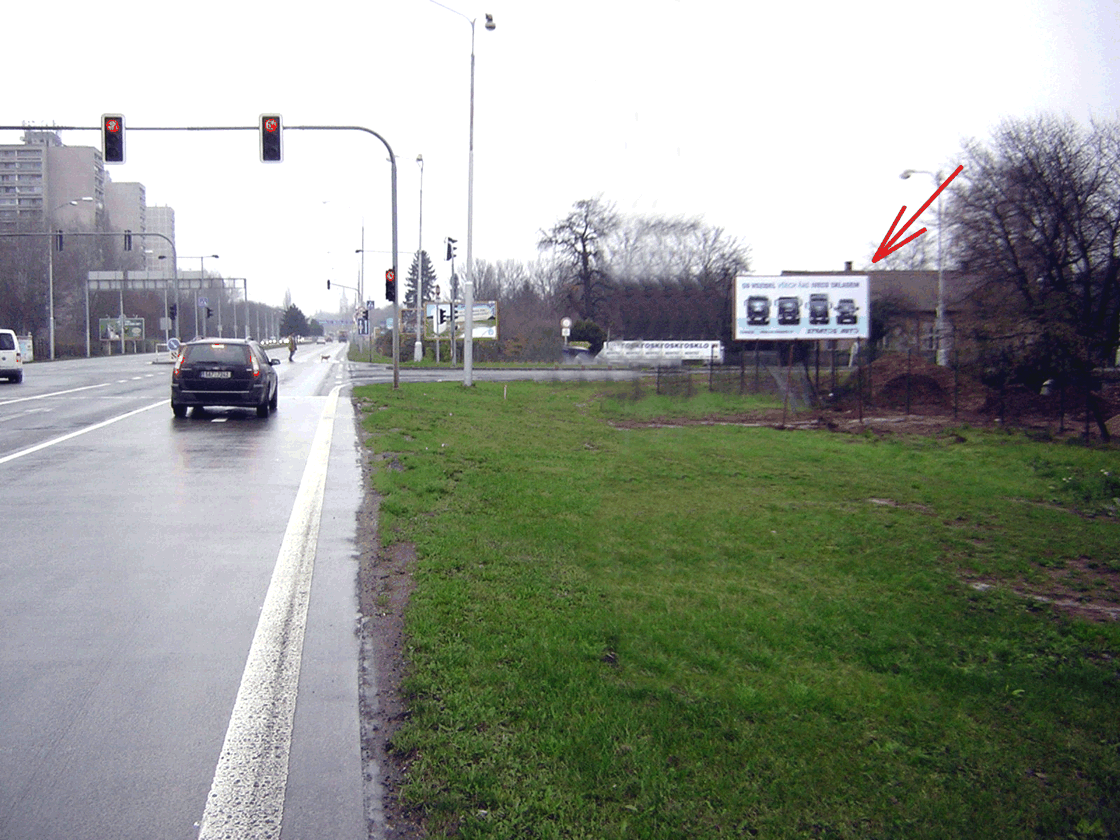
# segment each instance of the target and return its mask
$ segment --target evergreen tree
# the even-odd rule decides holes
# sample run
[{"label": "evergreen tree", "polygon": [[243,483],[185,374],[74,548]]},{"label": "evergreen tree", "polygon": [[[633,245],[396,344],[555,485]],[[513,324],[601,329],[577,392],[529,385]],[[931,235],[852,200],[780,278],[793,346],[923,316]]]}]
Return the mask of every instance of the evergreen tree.
[{"label": "evergreen tree", "polygon": [[[421,300],[430,300],[433,296],[435,286],[438,280],[427,251],[422,251],[420,255],[423,262],[423,281],[421,291]],[[415,256],[410,267],[406,283],[406,292],[403,304],[406,308],[415,308],[417,304],[417,278],[419,274],[418,260]]]},{"label": "evergreen tree", "polygon": [[309,335],[309,325],[305,315],[296,305],[292,304],[287,308],[282,317],[280,325],[280,332],[282,336],[295,335]]}]

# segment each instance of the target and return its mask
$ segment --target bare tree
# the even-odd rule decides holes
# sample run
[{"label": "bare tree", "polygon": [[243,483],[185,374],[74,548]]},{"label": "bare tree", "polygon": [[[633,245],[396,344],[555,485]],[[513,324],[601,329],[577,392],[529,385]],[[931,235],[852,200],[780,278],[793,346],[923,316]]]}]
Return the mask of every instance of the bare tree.
[{"label": "bare tree", "polygon": [[600,197],[576,201],[571,212],[548,231],[542,231],[538,246],[540,250],[553,252],[559,267],[564,271],[567,296],[570,304],[583,319],[596,320],[603,306],[611,280],[607,264],[606,240],[619,228],[620,220],[612,205],[604,204]]},{"label": "bare tree", "polygon": [[982,294],[1008,296],[1015,307],[1008,320],[1008,339],[1064,357],[1083,372],[1095,365],[1112,363],[1116,351],[1120,324],[1120,123],[1094,123],[1087,131],[1068,119],[1042,117],[1032,120],[1006,121],[997,129],[990,147],[973,140],[965,143],[965,167],[950,201],[957,257],[970,271],[988,279]]},{"label": "bare tree", "polygon": [[897,250],[880,259],[877,263],[873,263],[873,257],[879,247],[878,243],[869,243],[867,255],[863,271],[879,271],[883,270],[904,271],[937,270],[937,240],[936,221],[923,219],[922,225],[929,228],[926,233]]}]

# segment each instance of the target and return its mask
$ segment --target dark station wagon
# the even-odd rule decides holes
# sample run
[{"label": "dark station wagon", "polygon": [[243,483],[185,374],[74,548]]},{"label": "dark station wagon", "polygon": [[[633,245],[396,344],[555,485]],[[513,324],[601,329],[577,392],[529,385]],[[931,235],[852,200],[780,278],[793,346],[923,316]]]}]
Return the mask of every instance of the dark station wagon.
[{"label": "dark station wagon", "polygon": [[241,339],[211,339],[194,340],[182,346],[172,373],[170,405],[175,417],[185,417],[188,407],[226,406],[255,408],[258,417],[267,417],[278,405],[278,376],[273,366],[279,364],[279,359],[269,359],[257,342]]}]

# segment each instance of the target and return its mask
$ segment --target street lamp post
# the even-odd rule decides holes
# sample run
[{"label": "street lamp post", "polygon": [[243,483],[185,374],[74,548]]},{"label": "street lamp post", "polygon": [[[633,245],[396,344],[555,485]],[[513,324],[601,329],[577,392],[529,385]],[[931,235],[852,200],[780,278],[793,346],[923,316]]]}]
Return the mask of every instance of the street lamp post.
[{"label": "street lamp post", "polygon": [[416,292],[416,305],[417,309],[416,322],[416,340],[414,346],[414,362],[421,362],[423,357],[422,340],[422,316],[423,296],[422,292],[423,280],[422,218],[423,214],[423,173],[424,169],[422,154],[418,154],[416,160],[420,170],[419,215],[418,249],[417,256],[418,274]]},{"label": "street lamp post", "polygon": [[[48,323],[49,345],[49,356],[50,360],[55,360],[55,325],[54,304],[53,251],[55,246],[54,242],[50,241],[54,237],[48,237]],[[94,201],[93,197],[88,196],[65,202],[52,209],[47,219],[48,225],[55,212],[67,206],[77,206],[79,202]]]},{"label": "street lamp post", "polygon": [[[945,295],[942,252],[942,200],[939,193],[937,200],[937,216],[938,238],[937,252],[938,286],[935,322],[935,344],[936,364],[940,366],[947,366],[949,358],[949,350],[945,335]],[[914,174],[925,174],[930,176],[938,188],[942,183],[942,175],[940,171],[936,173],[925,170],[907,169],[899,175],[904,181]]]},{"label": "street lamp post", "polygon": [[[463,284],[465,318],[464,331],[464,387],[472,386],[473,345],[473,199],[474,161],[474,100],[475,78],[475,20],[435,0],[430,1],[468,20],[471,26],[470,112],[469,139],[467,236],[467,261],[466,274]],[[492,31],[496,28],[492,15],[485,14],[485,29]]]}]

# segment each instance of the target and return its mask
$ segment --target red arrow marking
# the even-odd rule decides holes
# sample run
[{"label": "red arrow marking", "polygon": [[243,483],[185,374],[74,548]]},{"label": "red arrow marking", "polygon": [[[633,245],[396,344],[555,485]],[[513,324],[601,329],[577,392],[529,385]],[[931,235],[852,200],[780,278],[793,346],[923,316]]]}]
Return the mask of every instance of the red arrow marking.
[{"label": "red arrow marking", "polygon": [[926,228],[919,230],[900,242],[898,241],[905,233],[908,228],[933,202],[945,188],[964,168],[961,164],[937,189],[913,216],[895,234],[895,228],[906,209],[906,205],[902,206],[894,221],[881,242],[873,257],[873,263],[882,259],[894,251],[899,249],[925,232]]}]

